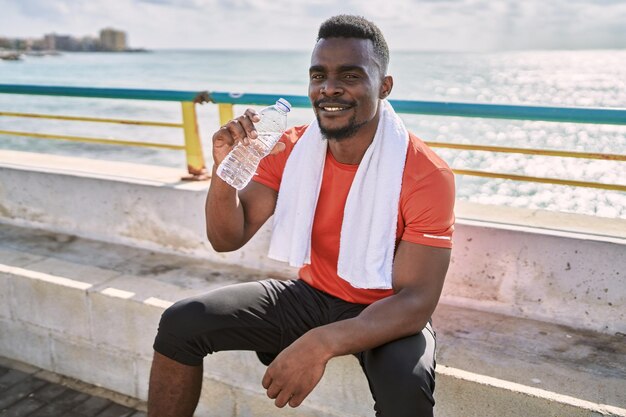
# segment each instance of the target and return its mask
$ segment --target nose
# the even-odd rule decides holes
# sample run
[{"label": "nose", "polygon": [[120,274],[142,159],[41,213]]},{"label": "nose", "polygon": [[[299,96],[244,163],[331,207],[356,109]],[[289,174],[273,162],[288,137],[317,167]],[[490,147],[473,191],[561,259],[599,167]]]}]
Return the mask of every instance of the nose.
[{"label": "nose", "polygon": [[329,97],[334,96],[338,96],[343,93],[343,89],[341,85],[336,81],[331,79],[327,79],[321,87],[320,92],[322,94]]}]

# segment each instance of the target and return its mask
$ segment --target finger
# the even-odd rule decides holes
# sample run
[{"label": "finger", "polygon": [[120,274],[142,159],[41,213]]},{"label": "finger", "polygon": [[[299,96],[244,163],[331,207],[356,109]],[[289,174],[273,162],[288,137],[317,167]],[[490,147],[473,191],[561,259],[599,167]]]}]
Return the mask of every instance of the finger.
[{"label": "finger", "polygon": [[281,142],[277,142],[276,144],[271,151],[270,154],[277,154],[284,151],[286,149],[286,145],[285,144]]},{"label": "finger", "polygon": [[281,387],[277,384],[273,383],[275,384],[271,384],[266,393],[268,397],[272,399],[276,399],[279,395],[281,392]]},{"label": "finger", "polygon": [[267,389],[270,387],[272,380],[270,373],[271,368],[268,368],[266,371],[262,380],[262,384],[263,388]]},{"label": "finger", "polygon": [[289,405],[292,407],[298,407],[307,397],[311,393],[315,386],[315,383],[311,386],[305,386],[295,390],[289,401]]},{"label": "finger", "polygon": [[291,395],[288,391],[284,390],[279,393],[279,394],[275,401],[275,406],[279,408],[283,408],[289,401],[291,397]]},{"label": "finger", "polygon": [[255,123],[259,121],[260,121],[260,116],[254,109],[250,108],[248,108],[245,112],[244,114],[246,115]]},{"label": "finger", "polygon": [[258,134],[254,125],[254,123],[259,121],[260,119],[257,113],[252,109],[247,109],[245,113],[240,117],[240,122],[246,132],[247,136],[250,138],[257,138]]},{"label": "finger", "polygon": [[233,119],[227,123],[223,126],[234,141],[241,141],[246,143],[247,134],[245,130],[239,121],[239,119]]},{"label": "finger", "polygon": [[303,402],[307,395],[295,394],[293,395],[292,395],[288,402],[289,406],[293,408],[298,407]]}]

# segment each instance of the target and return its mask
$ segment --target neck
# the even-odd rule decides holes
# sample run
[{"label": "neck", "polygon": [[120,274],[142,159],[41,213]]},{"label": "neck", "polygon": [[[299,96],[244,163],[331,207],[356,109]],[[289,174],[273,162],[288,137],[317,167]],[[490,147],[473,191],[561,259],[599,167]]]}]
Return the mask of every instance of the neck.
[{"label": "neck", "polygon": [[359,141],[356,136],[338,142],[333,140],[329,140],[328,145],[331,153],[336,161],[345,164],[349,164],[358,165],[362,159],[367,149],[373,140],[373,136],[367,141]]}]

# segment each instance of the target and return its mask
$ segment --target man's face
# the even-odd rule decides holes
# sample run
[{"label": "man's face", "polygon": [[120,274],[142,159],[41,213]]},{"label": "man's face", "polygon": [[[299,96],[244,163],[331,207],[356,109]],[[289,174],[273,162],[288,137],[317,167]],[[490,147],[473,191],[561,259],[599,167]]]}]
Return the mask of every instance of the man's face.
[{"label": "man's face", "polygon": [[383,75],[375,58],[372,41],[366,39],[350,38],[328,38],[319,40],[312,54],[309,75],[309,96],[322,133],[325,138],[339,141],[351,137],[366,126],[376,126],[378,102],[381,95],[381,86]]}]

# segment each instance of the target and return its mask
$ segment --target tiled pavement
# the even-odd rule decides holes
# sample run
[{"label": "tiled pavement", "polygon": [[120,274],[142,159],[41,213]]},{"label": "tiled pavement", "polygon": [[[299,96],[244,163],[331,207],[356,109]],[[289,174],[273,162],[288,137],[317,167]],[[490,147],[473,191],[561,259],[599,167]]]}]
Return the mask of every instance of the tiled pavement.
[{"label": "tiled pavement", "polygon": [[122,396],[85,383],[61,376],[27,365],[0,357],[0,417],[145,417],[145,405],[137,400]]}]

